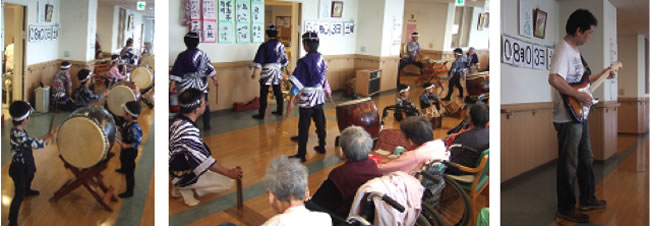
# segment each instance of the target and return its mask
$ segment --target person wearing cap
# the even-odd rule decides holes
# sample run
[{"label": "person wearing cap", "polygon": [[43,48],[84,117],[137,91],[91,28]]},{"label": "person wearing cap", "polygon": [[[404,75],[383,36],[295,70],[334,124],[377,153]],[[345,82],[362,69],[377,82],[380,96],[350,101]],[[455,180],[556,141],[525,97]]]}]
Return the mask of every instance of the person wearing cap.
[{"label": "person wearing cap", "polygon": [[283,98],[281,89],[282,75],[282,69],[288,72],[288,67],[289,62],[287,58],[284,45],[277,40],[278,31],[275,25],[272,24],[267,28],[266,33],[269,39],[259,47],[254,59],[253,64],[254,69],[250,79],[255,79],[256,74],[260,74],[260,107],[257,115],[253,115],[253,118],[260,119],[264,119],[267,105],[268,92],[269,86],[272,86],[274,94],[276,98],[277,108],[272,114],[281,116],[283,113]]},{"label": "person wearing cap", "polygon": [[98,95],[93,92],[90,88],[93,83],[91,78],[93,73],[87,69],[81,69],[78,73],[78,78],[81,84],[74,92],[73,97],[77,108],[82,107],[88,106],[92,102],[97,102],[102,100],[110,91],[110,89],[106,89],[102,94]]},{"label": "person wearing cap", "polygon": [[452,65],[449,71],[448,70],[448,75],[450,78],[448,86],[448,92],[446,97],[441,100],[449,101],[451,96],[453,92],[453,87],[458,87],[459,91],[458,97],[463,98],[463,88],[460,83],[461,77],[468,65],[466,58],[463,57],[462,49],[457,48],[452,52],[454,52],[455,60]]},{"label": "person wearing cap", "polygon": [[116,83],[125,79],[126,79],[126,76],[121,73],[119,67],[120,59],[119,55],[112,55],[111,58],[111,67],[108,74],[110,82],[109,86],[111,86]]},{"label": "person wearing cap", "polygon": [[36,169],[33,153],[33,149],[41,149],[52,142],[56,137],[54,130],[39,138],[33,138],[28,135],[25,129],[30,120],[30,116],[33,110],[30,104],[24,101],[15,101],[10,105],[9,110],[12,120],[13,125],[10,131],[11,159],[11,163],[9,167],[9,174],[14,183],[14,196],[11,202],[9,210],[9,226],[18,225],[18,214],[23,200],[26,197],[38,195],[38,191],[31,188],[32,181],[34,177]]},{"label": "person wearing cap", "polygon": [[210,149],[202,140],[200,136],[200,132],[195,122],[206,110],[207,106],[206,95],[203,91],[194,88],[190,88],[179,94],[180,113],[175,116],[170,122],[169,134],[169,170],[171,183],[173,184],[171,196],[177,198],[182,197],[185,204],[189,206],[195,206],[200,202],[194,198],[194,191],[199,197],[204,195],[229,190],[232,186],[232,179],[240,179],[243,175],[242,170],[238,167],[228,169],[212,157]]},{"label": "person wearing cap", "polygon": [[437,110],[440,110],[440,105],[438,97],[433,93],[433,89],[435,88],[435,84],[431,83],[428,82],[423,85],[424,91],[422,95],[420,97],[420,105],[421,109],[425,109],[429,107],[433,104],[435,105]]},{"label": "person wearing cap", "polygon": [[127,39],[126,44],[120,52],[120,58],[125,61],[124,62],[127,68],[127,70],[134,67],[136,65],[137,65],[138,56],[134,48],[133,47],[133,40],[134,39],[131,38]]},{"label": "person wearing cap", "polygon": [[118,195],[121,198],[128,198],[133,196],[133,191],[135,184],[134,174],[135,166],[135,160],[138,154],[138,148],[142,142],[142,137],[143,133],[141,128],[137,121],[137,119],[141,111],[141,107],[138,101],[131,101],[121,105],[125,113],[123,117],[125,122],[120,127],[122,139],[119,143],[121,149],[120,156],[120,160],[121,168],[116,170],[116,171],[125,175],[126,185],[126,191]]},{"label": "person wearing cap", "polygon": [[67,110],[71,110],[74,105],[72,98],[71,100],[72,92],[72,84],[69,73],[71,65],[68,61],[63,61],[60,66],[60,70],[55,74],[51,83],[52,91],[51,89],[51,94],[55,109],[56,108]]},{"label": "person wearing cap", "polygon": [[465,56],[465,57],[467,60],[468,67],[471,69],[472,68],[475,66],[478,67],[479,65],[479,59],[474,47],[469,47],[468,51]]},{"label": "person wearing cap", "polygon": [[411,34],[411,41],[407,43],[406,50],[406,55],[401,60],[399,66],[397,78],[397,84],[399,87],[400,81],[400,73],[404,67],[410,64],[416,65],[420,69],[420,73],[422,73],[423,65],[421,61],[422,57],[419,42],[418,44],[419,35],[416,31]]},{"label": "person wearing cap", "polygon": [[326,145],[326,133],[325,116],[323,110],[323,106],[326,94],[331,92],[326,84],[328,84],[326,74],[328,68],[321,54],[317,51],[319,46],[319,36],[314,32],[307,32],[302,35],[304,50],[308,53],[298,61],[296,67],[289,79],[293,86],[290,92],[290,99],[287,108],[287,115],[292,112],[297,101],[299,106],[298,143],[298,153],[290,157],[295,158],[299,158],[302,162],[306,162],[306,149],[308,138],[308,132],[312,118],[316,127],[316,131],[318,135],[319,145],[313,148],[319,153],[324,154]]},{"label": "person wearing cap", "polygon": [[[407,85],[401,84],[400,83],[398,87],[399,93],[396,99],[396,106],[404,108],[409,108],[416,109],[416,106],[412,103],[408,97],[410,92],[410,87]],[[407,117],[416,115],[415,111],[407,111],[399,109],[396,109],[394,113],[394,118],[396,121],[400,121],[404,119]]]},{"label": "person wearing cap", "polygon": [[[179,93],[190,88],[198,89],[205,93],[206,102],[208,100],[209,86],[207,80],[210,77],[216,88],[218,85],[218,81],[216,78],[216,72],[209,59],[208,54],[197,48],[199,44],[199,35],[195,32],[190,32],[185,35],[184,40],[187,49],[179,54],[176,59],[169,76],[170,80],[170,91],[176,90],[176,85],[178,82]],[[210,123],[210,109],[208,104],[206,107],[206,113],[202,115],[203,127],[206,131],[211,128]]]}]

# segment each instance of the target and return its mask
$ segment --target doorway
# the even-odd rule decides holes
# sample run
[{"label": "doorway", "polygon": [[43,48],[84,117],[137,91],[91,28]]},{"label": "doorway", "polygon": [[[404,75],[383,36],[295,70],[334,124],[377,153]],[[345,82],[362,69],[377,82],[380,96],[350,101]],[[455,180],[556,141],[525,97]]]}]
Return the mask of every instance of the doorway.
[{"label": "doorway", "polygon": [[[278,28],[278,40],[284,44],[288,59],[289,59],[289,68],[292,72],[299,57],[299,32],[301,31],[300,26],[300,3],[290,2],[284,2],[268,0],[265,3],[265,28],[274,23]],[[265,36],[265,41],[269,38]]]},{"label": "doorway", "polygon": [[25,49],[25,29],[26,7],[19,5],[5,3],[3,6],[3,17],[4,35],[2,57],[2,83],[3,91],[2,95],[3,101],[3,107],[6,108],[11,101],[24,99]]}]

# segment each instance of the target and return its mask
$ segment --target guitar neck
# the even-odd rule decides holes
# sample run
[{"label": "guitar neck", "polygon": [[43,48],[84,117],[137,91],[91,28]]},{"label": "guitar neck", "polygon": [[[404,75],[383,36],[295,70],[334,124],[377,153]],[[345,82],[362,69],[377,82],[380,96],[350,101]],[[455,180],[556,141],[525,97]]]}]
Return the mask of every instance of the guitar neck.
[{"label": "guitar neck", "polygon": [[610,70],[608,70],[603,74],[595,81],[590,85],[590,91],[593,92],[601,85],[604,83],[605,79],[607,79],[608,76],[607,76],[610,72],[611,68]]}]

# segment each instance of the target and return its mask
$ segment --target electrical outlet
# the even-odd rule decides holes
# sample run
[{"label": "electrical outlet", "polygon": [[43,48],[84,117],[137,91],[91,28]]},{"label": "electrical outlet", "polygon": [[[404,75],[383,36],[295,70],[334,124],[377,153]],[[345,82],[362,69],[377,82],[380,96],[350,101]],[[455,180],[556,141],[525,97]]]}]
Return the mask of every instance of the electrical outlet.
[{"label": "electrical outlet", "polygon": [[366,51],[366,47],[365,46],[361,46],[360,49],[360,51],[365,53]]},{"label": "electrical outlet", "polygon": [[64,51],[64,57],[70,57],[70,51]]}]

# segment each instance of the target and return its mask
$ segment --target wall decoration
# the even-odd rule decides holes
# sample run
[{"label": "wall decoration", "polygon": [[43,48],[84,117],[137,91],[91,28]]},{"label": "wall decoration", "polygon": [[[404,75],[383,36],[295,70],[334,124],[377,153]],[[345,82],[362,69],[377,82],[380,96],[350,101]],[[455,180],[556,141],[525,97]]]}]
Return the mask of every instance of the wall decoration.
[{"label": "wall decoration", "polygon": [[318,28],[318,23],[317,21],[309,20],[307,21],[305,21],[304,31],[306,32],[310,31],[313,32],[317,32]]},{"label": "wall decoration", "polygon": [[255,23],[251,25],[251,34],[252,42],[255,43],[260,43],[264,42],[264,24]]},{"label": "wall decoration", "polygon": [[203,22],[203,27],[202,31],[203,37],[203,42],[210,43],[215,43],[217,40],[217,21],[215,20],[206,20],[204,21]]},{"label": "wall decoration", "polygon": [[202,5],[202,19],[205,20],[217,20],[217,6],[215,0],[203,0]]},{"label": "wall decoration", "polygon": [[533,38],[533,7],[531,7],[529,3],[524,0],[520,0],[519,3],[519,32],[521,36]]},{"label": "wall decoration", "polygon": [[57,40],[59,35],[59,25],[52,25],[44,26],[34,25],[30,25],[29,30],[29,37],[28,41],[31,42],[50,41]]},{"label": "wall decoration", "polygon": [[220,21],[218,25],[219,29],[218,30],[218,39],[219,43],[233,43],[234,41],[234,30],[233,23],[231,22],[226,22]]},{"label": "wall decoration", "polygon": [[250,22],[250,0],[237,0],[236,3],[235,20],[237,23],[241,23]]},{"label": "wall decoration", "polygon": [[251,35],[250,0],[236,0],[235,8],[235,26],[236,30],[235,34],[237,43],[251,43]]},{"label": "wall decoration", "polygon": [[186,11],[188,18],[188,23],[192,20],[199,20],[201,16],[200,13],[201,13],[200,0],[187,0],[186,5]]},{"label": "wall decoration", "polygon": [[483,30],[488,27],[489,19],[489,14],[487,13],[480,13],[478,18],[477,29],[478,30],[480,31]]},{"label": "wall decoration", "polygon": [[237,43],[248,43],[251,41],[250,36],[251,33],[250,28],[250,24],[248,23],[237,23],[236,28]]},{"label": "wall decoration", "polygon": [[45,22],[52,22],[52,18],[54,10],[54,6],[50,4],[46,4],[45,9]]},{"label": "wall decoration", "polygon": [[234,0],[218,0],[218,20],[221,21],[233,21],[234,17],[233,13],[234,11],[233,6],[234,8],[233,1]]},{"label": "wall decoration", "polygon": [[319,13],[319,18],[322,19],[329,19],[331,14],[331,5],[332,1],[330,0],[320,0]]},{"label": "wall decoration", "polygon": [[260,4],[253,2],[251,5],[251,19],[252,23],[259,23],[264,24],[264,6],[263,4],[264,3]]},{"label": "wall decoration", "polygon": [[352,35],[353,35],[355,31],[355,25],[353,21],[344,21],[343,24],[343,35],[347,36]]},{"label": "wall decoration", "polygon": [[203,40],[202,31],[202,21],[200,20],[193,20],[190,22],[189,31],[192,32],[196,32],[198,35],[201,42]]},{"label": "wall decoration", "polygon": [[520,40],[506,35],[502,35],[502,51],[501,55],[502,63],[512,65],[518,67],[535,69],[548,70],[553,48]]},{"label": "wall decoration", "polygon": [[330,25],[330,27],[331,35],[335,36],[339,36],[343,34],[343,23],[341,22],[332,22]]},{"label": "wall decoration", "polygon": [[343,1],[334,1],[332,2],[331,11],[331,17],[334,18],[340,18],[342,17],[343,9]]},{"label": "wall decoration", "polygon": [[134,29],[134,16],[133,14],[129,14],[128,17],[127,30],[130,31]]},{"label": "wall decoration", "polygon": [[534,30],[534,36],[538,38],[544,39],[545,37],[545,32],[547,17],[547,13],[539,9],[535,9],[534,14],[534,19],[535,23]]},{"label": "wall decoration", "polygon": [[317,30],[319,37],[324,36],[329,36],[330,34],[330,24],[331,23],[327,22],[320,21],[318,24],[318,30]]}]

